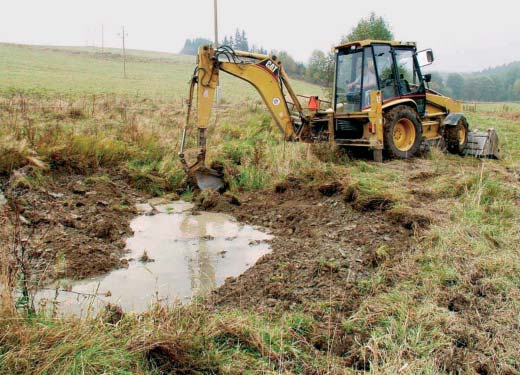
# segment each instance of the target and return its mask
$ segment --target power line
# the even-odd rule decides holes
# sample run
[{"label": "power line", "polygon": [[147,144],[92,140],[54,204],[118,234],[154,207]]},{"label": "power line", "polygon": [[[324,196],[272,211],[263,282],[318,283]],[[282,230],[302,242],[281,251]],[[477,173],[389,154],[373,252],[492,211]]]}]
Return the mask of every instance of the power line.
[{"label": "power line", "polygon": [[[214,0],[214,23],[215,43],[215,49],[217,49],[219,45],[218,32],[218,5],[217,0]],[[220,84],[221,83],[217,82],[216,93],[216,97],[217,113],[218,111],[218,105],[220,104],[221,94],[221,89]]]},{"label": "power line", "polygon": [[126,69],[126,53],[125,42],[125,38],[127,35],[125,32],[125,28],[126,27],[122,26],[122,33],[121,33],[118,35],[122,37],[123,56],[123,68],[124,76],[125,80],[127,78]]}]

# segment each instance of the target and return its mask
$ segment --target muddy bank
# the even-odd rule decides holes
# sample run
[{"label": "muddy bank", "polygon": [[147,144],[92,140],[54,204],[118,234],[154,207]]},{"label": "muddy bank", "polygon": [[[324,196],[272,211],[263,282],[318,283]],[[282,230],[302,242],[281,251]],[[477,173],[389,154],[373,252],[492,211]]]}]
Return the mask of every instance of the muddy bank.
[{"label": "muddy bank", "polygon": [[[18,224],[21,232],[18,240],[26,249],[26,255],[32,267],[31,278],[42,284],[60,278],[80,279],[91,276],[100,275],[121,266],[120,259],[125,247],[124,238],[130,234],[129,220],[136,215],[135,204],[143,198],[144,194],[130,187],[123,176],[105,171],[101,171],[88,177],[82,175],[56,174],[44,175],[42,181],[36,181],[30,170],[20,170],[2,181],[3,190],[10,201],[1,212],[5,221],[11,225],[10,230],[3,232],[3,242],[11,248],[15,240],[13,236]],[[19,220],[16,220],[16,210],[19,214]]]},{"label": "muddy bank", "polygon": [[[202,194],[197,200],[199,210],[228,213],[241,222],[270,228],[275,237],[272,241],[272,253],[261,258],[256,265],[237,278],[230,278],[210,296],[209,301],[217,306],[248,307],[254,306],[291,308],[324,300],[335,301],[346,310],[354,310],[359,299],[358,281],[373,274],[378,266],[412,249],[416,219],[411,225],[409,216],[385,212],[392,206],[392,202],[378,197],[367,199],[338,182],[309,187],[308,181],[290,179],[269,190],[239,194]],[[42,283],[63,278],[77,280],[104,274],[111,270],[127,266],[120,261],[125,251],[125,239],[132,234],[129,223],[137,214],[136,205],[153,211],[153,206],[138,203],[147,201],[145,194],[132,188],[122,175],[101,171],[91,176],[54,174],[38,187],[30,186],[30,182],[4,181],[4,190],[14,204],[9,205],[12,210],[18,208],[33,270],[32,278]]]},{"label": "muddy bank", "polygon": [[41,306],[45,306],[59,314],[83,316],[89,312],[98,312],[111,305],[118,305],[124,312],[145,313],[154,302],[160,301],[165,305],[174,305],[180,303],[190,303],[194,298],[203,297],[221,285],[227,277],[238,276],[253,265],[256,260],[270,251],[270,247],[267,242],[272,236],[251,226],[240,224],[227,214],[204,212],[192,213],[192,205],[181,200],[163,205],[154,205],[156,215],[140,214],[129,223],[134,234],[126,239],[126,247],[128,251],[122,261],[126,263],[124,268],[112,271],[105,275],[80,281],[60,280],[60,286],[54,284],[36,294],[36,299]]},{"label": "muddy bank", "polygon": [[211,301],[217,305],[247,308],[252,306],[289,308],[325,300],[337,303],[344,310],[356,309],[358,289],[352,286],[362,278],[373,274],[375,268],[397,253],[406,252],[413,246],[412,231],[384,214],[380,206],[358,210],[349,201],[348,193],[328,187],[308,187],[297,181],[286,184],[278,186],[273,190],[244,194],[238,198],[239,204],[230,196],[218,198],[211,204],[211,198],[203,200],[200,205],[206,209],[229,212],[240,221],[270,228],[275,236],[272,242],[272,253],[261,258],[256,265],[237,278],[231,278],[213,294]]}]

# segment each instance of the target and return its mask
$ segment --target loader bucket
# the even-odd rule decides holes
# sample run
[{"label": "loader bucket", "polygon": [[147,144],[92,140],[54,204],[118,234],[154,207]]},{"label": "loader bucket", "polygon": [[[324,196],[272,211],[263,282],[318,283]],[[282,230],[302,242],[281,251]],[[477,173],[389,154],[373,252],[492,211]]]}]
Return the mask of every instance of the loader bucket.
[{"label": "loader bucket", "polygon": [[220,192],[224,190],[226,185],[223,179],[222,173],[210,168],[202,166],[190,172],[189,179],[189,183],[193,186],[198,188],[203,191],[206,190],[214,190]]},{"label": "loader bucket", "polygon": [[466,155],[471,155],[480,158],[487,158],[500,159],[500,151],[498,135],[494,129],[491,128],[486,131],[479,131],[476,129],[468,133],[468,141],[464,153]]}]

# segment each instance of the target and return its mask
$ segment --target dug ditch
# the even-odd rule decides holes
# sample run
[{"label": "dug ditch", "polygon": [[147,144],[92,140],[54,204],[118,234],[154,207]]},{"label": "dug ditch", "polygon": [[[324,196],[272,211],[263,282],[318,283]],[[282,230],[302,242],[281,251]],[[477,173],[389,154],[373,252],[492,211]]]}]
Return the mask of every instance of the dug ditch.
[{"label": "dug ditch", "polygon": [[[272,236],[252,226],[238,223],[230,215],[208,212],[192,213],[193,205],[180,201],[168,204],[153,207],[158,211],[155,215],[143,214],[132,220],[130,226],[135,234],[126,241],[128,252],[122,262],[128,267],[112,271],[104,276],[78,281],[61,281],[56,286],[42,290],[38,294],[35,301],[48,307],[57,306],[59,313],[82,315],[97,311],[109,303],[121,306],[124,311],[144,312],[154,300],[169,303],[176,301],[187,302],[197,296],[204,296],[224,283],[228,277],[237,277],[253,265],[261,257],[271,251],[268,242]],[[147,211],[145,206],[140,206],[142,210]]]},{"label": "dug ditch", "polygon": [[[274,236],[270,243],[272,251],[259,259],[254,267],[238,269],[227,278],[216,279],[215,285],[224,284],[205,297],[205,302],[216,307],[275,309],[285,310],[325,300],[336,301],[347,309],[355,309],[362,293],[355,285],[358,281],[373,274],[381,263],[394,261],[412,251],[415,245],[414,232],[387,213],[381,205],[354,205],[338,187],[330,191],[311,186],[306,181],[292,179],[272,189],[252,192],[242,192],[237,196],[231,195],[196,197],[196,208],[204,211],[202,215],[227,214],[246,224],[268,228]],[[154,268],[163,261],[148,248],[147,255],[156,262],[140,264],[138,260],[146,248],[141,247],[131,255],[125,254],[125,238],[131,238],[133,234],[128,223],[138,215],[136,205],[146,199],[141,192],[129,185],[124,176],[106,174],[86,177],[77,175],[56,175],[45,188],[31,189],[23,186],[6,190],[6,196],[16,199],[21,213],[30,224],[22,226],[24,237],[34,233],[26,244],[32,267],[31,277],[41,286],[63,279],[72,280],[62,289],[78,288],[91,282],[96,285],[109,274],[126,272],[134,267],[143,270]],[[142,287],[150,293],[143,299],[148,303],[157,296],[153,293],[164,285],[154,279],[152,286]],[[117,300],[116,288],[103,288],[101,284],[98,293],[110,294],[111,301]],[[227,249],[215,249],[218,263],[228,261],[231,254],[217,254]],[[217,246],[223,239],[206,237],[201,243]],[[54,290],[48,290],[46,297],[54,299]],[[175,298],[188,299],[187,294],[179,293]],[[184,241],[188,245],[196,240],[177,241],[178,246]],[[385,281],[391,284],[393,276],[389,274]],[[121,257],[137,259],[126,263]],[[143,210],[154,208],[146,205]],[[135,308],[134,302],[130,302],[130,307]]]}]

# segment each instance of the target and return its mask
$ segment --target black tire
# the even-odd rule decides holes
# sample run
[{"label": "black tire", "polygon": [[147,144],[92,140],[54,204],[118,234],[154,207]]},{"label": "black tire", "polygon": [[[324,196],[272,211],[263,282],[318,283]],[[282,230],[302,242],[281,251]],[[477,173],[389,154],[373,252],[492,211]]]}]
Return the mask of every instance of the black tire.
[{"label": "black tire", "polygon": [[[401,105],[391,109],[385,114],[384,137],[384,149],[387,156],[391,158],[406,159],[411,158],[419,152],[422,139],[422,126],[417,111],[410,107]],[[403,142],[400,141],[402,137],[396,137],[395,133],[401,134],[401,129],[406,129],[409,135],[405,137]]]},{"label": "black tire", "polygon": [[444,132],[444,136],[446,145],[448,152],[454,154],[463,155],[465,149],[467,145],[468,139],[468,125],[467,120],[463,117],[461,117],[455,126],[446,126]]}]

